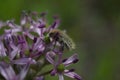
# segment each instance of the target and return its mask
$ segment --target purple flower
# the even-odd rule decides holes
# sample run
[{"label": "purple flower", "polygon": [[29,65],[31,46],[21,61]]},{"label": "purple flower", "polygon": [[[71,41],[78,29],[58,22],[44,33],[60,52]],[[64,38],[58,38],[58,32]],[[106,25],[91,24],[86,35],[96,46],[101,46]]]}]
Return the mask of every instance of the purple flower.
[{"label": "purple flower", "polygon": [[[24,64],[23,68],[22,66],[20,72],[17,76],[11,65],[8,64],[4,62],[0,62],[0,72],[2,76],[5,76],[3,77],[7,80],[22,80],[26,77],[28,70],[29,69],[31,60],[29,58],[29,63],[28,60],[25,64],[25,62],[22,63],[23,59],[22,61],[22,59],[15,62],[19,62],[15,64],[23,64]],[[20,61],[21,63],[19,63]]]},{"label": "purple flower", "polygon": [[81,77],[73,71],[75,70],[73,69],[67,70],[66,67],[72,64],[77,62],[78,61],[77,54],[75,54],[68,58],[62,61],[61,59],[62,59],[60,55],[58,56],[58,60],[56,63],[53,57],[55,56],[55,53],[53,52],[49,52],[46,54],[46,58],[54,67],[54,68],[51,73],[51,75],[56,75],[56,73],[59,77],[59,80],[64,80],[63,75],[65,75],[69,77],[77,80],[81,80]]},{"label": "purple flower", "polygon": [[0,72],[2,76],[5,76],[3,77],[7,80],[15,80],[16,76],[16,75],[12,67],[12,66],[9,65],[3,62],[0,62]]},{"label": "purple flower", "polygon": [[[45,75],[48,73],[49,73],[52,75],[56,75],[56,73],[59,77],[59,80],[64,80],[63,75],[65,75],[72,78],[77,80],[81,80],[81,77],[73,71],[75,70],[73,69],[66,69],[66,67],[78,61],[77,55],[75,54],[72,56],[66,59],[62,60],[62,56],[64,55],[64,47],[72,48],[70,47],[72,47],[71,43],[72,43],[68,36],[61,31],[57,29],[60,23],[60,21],[58,17],[56,16],[54,17],[54,21],[50,26],[47,22],[46,16],[46,13],[41,13],[40,17],[39,17],[37,12],[28,12],[30,13],[25,12],[24,11],[21,17],[20,25],[17,24],[16,25],[14,20],[8,20],[5,22],[0,21],[0,29],[5,28],[3,34],[0,35],[0,79],[13,80],[22,80],[26,79],[31,80],[44,80]],[[48,64],[52,65],[55,67],[51,70],[53,71],[48,71],[46,74],[42,73],[40,73],[44,75],[39,75],[39,74],[44,66],[47,66]],[[56,59],[56,58],[58,58],[57,62]]]}]

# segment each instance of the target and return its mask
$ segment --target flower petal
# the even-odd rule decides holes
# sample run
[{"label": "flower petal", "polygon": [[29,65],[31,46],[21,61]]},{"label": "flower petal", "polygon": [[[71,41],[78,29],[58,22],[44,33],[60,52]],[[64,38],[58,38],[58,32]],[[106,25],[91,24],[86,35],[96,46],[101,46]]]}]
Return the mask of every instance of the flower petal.
[{"label": "flower petal", "polygon": [[9,65],[3,62],[0,62],[0,72],[3,77],[7,80],[14,80],[16,76],[14,71],[13,68]]},{"label": "flower petal", "polygon": [[28,63],[33,64],[35,64],[37,62],[31,58],[19,58],[21,59],[13,60],[12,62],[13,64],[24,65]]},{"label": "flower petal", "polygon": [[40,52],[44,50],[45,48],[44,43],[42,39],[38,38],[35,44],[34,45],[33,50],[35,51],[36,50]]},{"label": "flower petal", "polygon": [[54,65],[55,63],[54,58],[53,60],[53,56],[55,56],[55,53],[53,52],[49,52],[46,54],[46,58],[48,61],[49,62]]},{"label": "flower petal", "polygon": [[8,26],[12,28],[16,28],[16,25],[14,24],[14,20],[8,20],[7,23]]},{"label": "flower petal", "polygon": [[65,75],[69,77],[77,80],[81,80],[82,79],[79,75],[74,72],[69,72],[69,70],[65,70],[64,75]]},{"label": "flower petal", "polygon": [[25,34],[24,35],[28,36],[29,38],[33,40],[34,39],[34,35],[33,35],[27,31],[23,33]]},{"label": "flower petal", "polygon": [[77,54],[75,54],[73,55],[67,59],[66,58],[65,62],[62,63],[66,66],[70,66],[69,65],[78,61],[78,60],[77,56],[78,58]]},{"label": "flower petal", "polygon": [[16,54],[20,52],[19,45],[16,47],[14,44],[10,43],[10,45],[13,50],[9,55],[11,60],[16,56]]},{"label": "flower petal", "polygon": [[50,74],[52,75],[50,76],[55,76],[57,72],[57,70],[55,69],[53,69]]},{"label": "flower petal", "polygon": [[24,80],[24,79],[26,76],[30,66],[29,62],[28,64],[25,65],[18,76],[16,77],[20,80]]},{"label": "flower petal", "polygon": [[49,27],[47,31],[49,32],[50,31],[54,29],[58,28],[60,21],[59,19],[56,19],[53,24]]},{"label": "flower petal", "polygon": [[59,74],[59,80],[64,80],[64,78],[62,74]]},{"label": "flower petal", "polygon": [[0,56],[6,56],[5,49],[2,42],[0,40]]}]

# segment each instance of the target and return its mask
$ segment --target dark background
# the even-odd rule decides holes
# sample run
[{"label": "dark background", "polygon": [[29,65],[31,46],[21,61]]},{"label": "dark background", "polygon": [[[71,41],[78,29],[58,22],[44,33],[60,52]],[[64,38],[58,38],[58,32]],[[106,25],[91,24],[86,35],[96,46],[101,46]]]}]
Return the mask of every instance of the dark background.
[{"label": "dark background", "polygon": [[[28,10],[40,12],[44,12],[44,11],[48,12],[48,16],[47,17],[50,24],[52,21],[52,16],[56,14],[60,15],[61,21],[60,29],[65,30],[66,30],[68,34],[72,37],[77,46],[76,45],[76,50],[66,53],[66,55],[72,55],[72,53],[77,53],[79,54],[80,62],[75,65],[70,67],[74,67],[76,68],[76,72],[82,76],[83,80],[120,80],[120,63],[119,59],[120,55],[120,0],[0,0],[0,20],[5,21],[9,19],[15,19],[17,24],[18,22],[19,24],[20,15],[22,10]],[[45,79],[48,80],[55,80],[58,78],[52,78],[49,76]],[[68,80],[72,80],[70,78],[64,77]]]}]

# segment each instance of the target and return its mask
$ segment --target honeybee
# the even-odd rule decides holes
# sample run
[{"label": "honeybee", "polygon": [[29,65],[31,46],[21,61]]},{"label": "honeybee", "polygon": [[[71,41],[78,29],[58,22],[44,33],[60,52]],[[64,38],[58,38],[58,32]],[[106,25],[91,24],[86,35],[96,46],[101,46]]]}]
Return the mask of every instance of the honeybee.
[{"label": "honeybee", "polygon": [[71,50],[75,49],[75,44],[71,38],[64,32],[60,30],[56,29],[54,29],[50,31],[49,35],[52,39],[57,41],[58,42],[62,45],[63,45],[64,48],[64,45],[67,49]]}]

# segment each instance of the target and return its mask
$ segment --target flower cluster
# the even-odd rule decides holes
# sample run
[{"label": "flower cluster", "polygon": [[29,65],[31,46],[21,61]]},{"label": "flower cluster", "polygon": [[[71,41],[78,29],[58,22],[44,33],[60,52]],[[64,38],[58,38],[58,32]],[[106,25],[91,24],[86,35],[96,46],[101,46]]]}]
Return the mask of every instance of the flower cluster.
[{"label": "flower cluster", "polygon": [[[75,70],[73,69],[66,69],[68,66],[77,62],[78,62],[78,59],[77,54],[73,54],[71,57],[64,59],[63,58],[64,50],[66,49],[70,50],[75,48],[75,46],[73,42],[65,32],[58,29],[57,29],[59,25],[60,21],[58,17],[56,16],[54,16],[54,21],[52,25],[47,24],[47,21],[45,17],[47,13],[43,13],[39,14],[36,12],[31,12],[29,13],[23,12],[21,18],[20,25],[15,24],[14,21],[15,20],[9,20],[5,22],[0,21],[0,30],[3,31],[5,31],[0,34],[0,80],[44,80],[45,76],[49,74],[52,76],[56,76],[57,75],[59,76],[59,80],[64,80],[63,75],[64,75],[77,80],[81,80],[81,77],[73,71]],[[52,65],[52,68],[49,70],[42,73],[41,71],[45,66],[49,66],[47,65]]]}]

